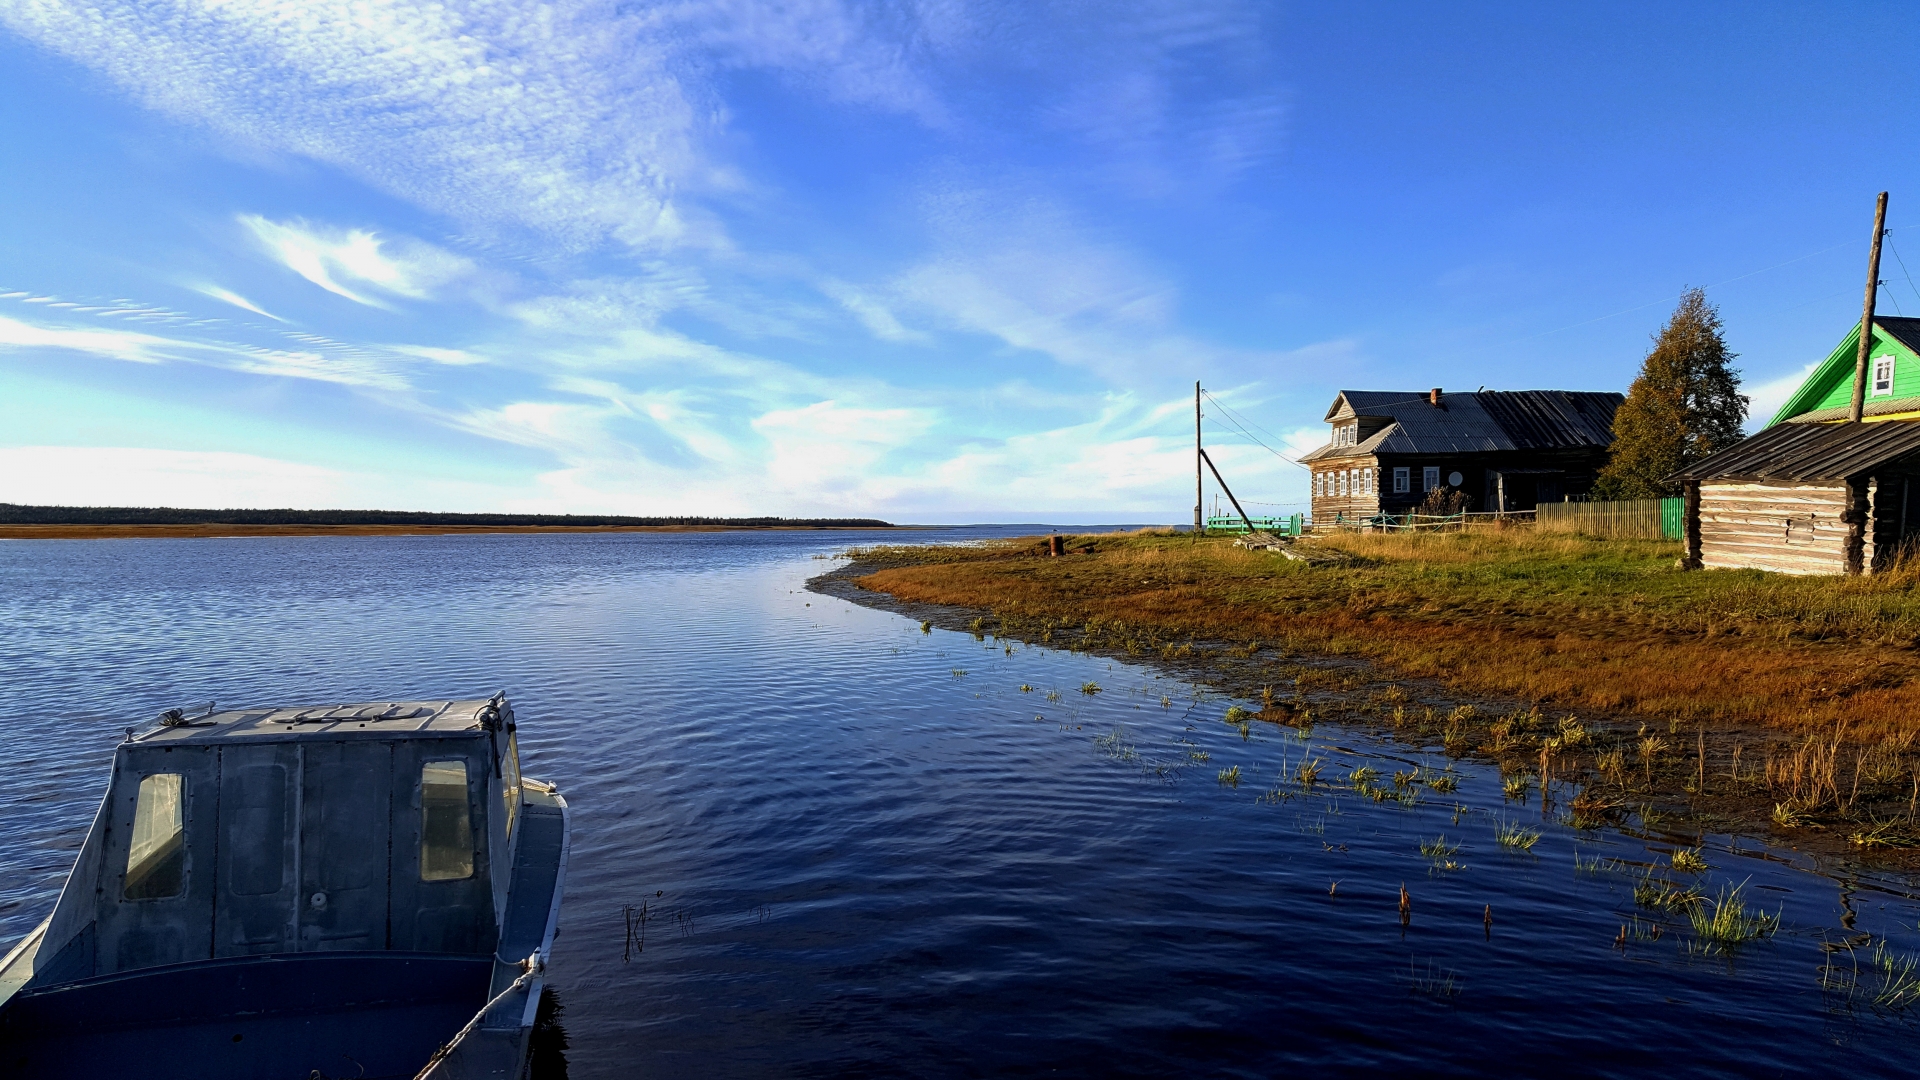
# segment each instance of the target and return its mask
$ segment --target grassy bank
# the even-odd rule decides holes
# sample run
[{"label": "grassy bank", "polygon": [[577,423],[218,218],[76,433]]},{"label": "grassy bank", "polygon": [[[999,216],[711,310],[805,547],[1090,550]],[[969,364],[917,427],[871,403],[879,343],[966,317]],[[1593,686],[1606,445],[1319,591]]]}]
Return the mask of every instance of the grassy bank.
[{"label": "grassy bank", "polygon": [[[1231,692],[1264,694],[1263,719],[1283,719],[1303,708],[1356,710],[1419,732],[1454,751],[1483,753],[1541,776],[1583,777],[1584,814],[1603,817],[1647,799],[1738,819],[1777,819],[1782,827],[1824,826],[1869,848],[1908,843],[1920,794],[1920,653],[1920,565],[1865,579],[1799,579],[1745,571],[1679,572],[1677,544],[1492,529],[1440,534],[1346,534],[1304,542],[1328,561],[1310,565],[1215,539],[1144,533],[1071,538],[1068,558],[1045,558],[1044,540],[972,547],[876,548],[857,553],[859,584],[904,602],[963,606],[982,614],[979,628],[1008,636],[1178,663],[1207,655],[1232,668]],[[1302,656],[1364,661],[1366,671],[1436,687],[1444,694],[1484,703],[1436,710],[1379,687],[1342,706],[1302,696],[1329,675],[1298,667]]]}]

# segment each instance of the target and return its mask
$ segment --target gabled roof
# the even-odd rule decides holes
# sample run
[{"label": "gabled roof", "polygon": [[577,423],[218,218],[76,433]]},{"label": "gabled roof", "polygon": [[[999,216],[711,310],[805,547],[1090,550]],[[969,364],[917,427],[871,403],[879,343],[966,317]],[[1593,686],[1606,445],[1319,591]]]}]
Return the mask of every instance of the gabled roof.
[{"label": "gabled roof", "polygon": [[[1848,417],[1845,406],[1820,408],[1822,402],[1829,399],[1836,387],[1844,383],[1850,388],[1857,361],[1860,326],[1856,323],[1830,354],[1807,378],[1770,421],[1770,425],[1786,422],[1820,422]],[[1892,342],[1907,353],[1908,360],[1920,363],[1920,318],[1875,315],[1876,337]],[[1866,404],[1865,414],[1920,411],[1920,398],[1908,393],[1902,396],[1870,398]]]},{"label": "gabled roof", "polygon": [[1825,423],[1821,424],[1777,424],[1670,476],[1670,480],[1718,480],[1828,482],[1857,477],[1895,460],[1920,451],[1920,423],[1903,421]]},{"label": "gabled roof", "polygon": [[1388,420],[1389,424],[1354,446],[1324,446],[1302,457],[1306,461],[1384,454],[1458,454],[1506,451],[1607,447],[1612,443],[1612,417],[1624,398],[1620,393],[1546,390],[1505,392],[1489,391],[1442,394],[1436,406],[1425,392],[1342,391],[1326,413],[1327,421],[1348,412],[1363,419]]}]

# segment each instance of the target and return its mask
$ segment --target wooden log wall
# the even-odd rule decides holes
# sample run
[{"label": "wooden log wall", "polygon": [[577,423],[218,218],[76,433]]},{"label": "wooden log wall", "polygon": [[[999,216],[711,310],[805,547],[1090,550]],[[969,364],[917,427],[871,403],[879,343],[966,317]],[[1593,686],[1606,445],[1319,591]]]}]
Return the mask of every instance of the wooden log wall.
[{"label": "wooden log wall", "polygon": [[[1822,483],[1764,483],[1707,481],[1701,484],[1699,509],[1701,562],[1705,568],[1754,568],[1792,574],[1841,574],[1846,572],[1846,544],[1849,528],[1842,516],[1848,507],[1847,485],[1841,481]],[[1874,545],[1870,531],[1865,560],[1872,566]]]}]

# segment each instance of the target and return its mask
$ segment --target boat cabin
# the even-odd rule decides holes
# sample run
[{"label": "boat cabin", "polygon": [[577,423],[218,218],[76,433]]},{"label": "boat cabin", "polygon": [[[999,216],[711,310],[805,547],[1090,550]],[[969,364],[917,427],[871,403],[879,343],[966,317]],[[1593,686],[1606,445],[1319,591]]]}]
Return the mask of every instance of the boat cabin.
[{"label": "boat cabin", "polygon": [[[223,1055],[272,1054],[235,1065],[234,1075],[268,1075],[310,1040],[323,1058],[339,1045],[361,1046],[357,1060],[405,1061],[410,1076],[490,1000],[544,962],[557,908],[566,841],[565,805],[551,786],[521,778],[513,709],[498,695],[486,700],[390,702],[310,708],[233,709],[189,716],[175,709],[117,746],[107,792],[51,917],[0,966],[0,1048],[51,1061],[80,1050],[119,1060],[106,1015],[124,1027],[130,1062],[155,1026],[186,1032],[202,1021],[218,1027]],[[307,1019],[281,1031],[268,1020],[298,1021],[299,1003],[330,1016],[409,1008],[407,1022],[362,1023],[349,1034]],[[491,1025],[513,1034],[524,1026],[517,1011]],[[74,1026],[71,1046],[55,1037],[63,1024]],[[229,1075],[211,1066],[196,1075]]]}]

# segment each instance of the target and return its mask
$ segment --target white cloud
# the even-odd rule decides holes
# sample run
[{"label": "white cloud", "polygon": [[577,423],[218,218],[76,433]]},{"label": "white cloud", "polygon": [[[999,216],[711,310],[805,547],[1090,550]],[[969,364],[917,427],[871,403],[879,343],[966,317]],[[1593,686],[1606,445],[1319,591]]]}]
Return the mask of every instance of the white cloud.
[{"label": "white cloud", "polygon": [[832,494],[860,488],[867,476],[887,472],[883,467],[889,453],[913,443],[933,429],[937,416],[927,410],[896,408],[881,409],[854,407],[827,400],[798,408],[772,411],[753,419],[751,427],[767,441],[769,453],[764,466],[767,479],[794,494],[819,499],[831,499]]},{"label": "white cloud", "polygon": [[0,348],[46,348],[84,352],[120,360],[143,363],[160,363],[166,359],[165,350],[175,344],[171,339],[132,331],[35,325],[0,316]]},{"label": "white cloud", "polygon": [[467,366],[486,363],[486,358],[461,349],[411,345],[400,345],[390,344],[381,347],[385,350],[407,356],[416,357],[449,366]]},{"label": "white cloud", "polygon": [[1751,431],[1765,426],[1786,402],[1805,382],[1822,361],[1815,361],[1806,365],[1800,369],[1757,384],[1749,384],[1741,387],[1749,398],[1749,415],[1746,427]]},{"label": "white cloud", "polygon": [[267,318],[282,322],[287,321],[266,311],[244,297],[227,289],[209,283],[189,286],[189,287],[202,294]]},{"label": "white cloud", "polygon": [[151,5],[31,1],[0,8],[0,19],[18,33],[100,70],[147,104],[254,146],[295,153],[335,165],[415,203],[463,219],[528,224],[590,244],[608,232],[638,244],[673,239],[686,231],[672,198],[676,184],[702,171],[691,142],[703,112],[669,69],[674,50],[660,37],[662,14],[585,1],[540,7],[468,3],[236,0]]},{"label": "white cloud", "polygon": [[873,336],[881,340],[900,343],[929,341],[929,335],[905,327],[888,307],[857,287],[842,281],[829,279],[820,283],[821,290],[839,303],[857,318]]},{"label": "white cloud", "polygon": [[[412,299],[425,299],[437,287],[472,271],[471,262],[412,238],[384,239],[372,231],[357,229],[331,229],[302,222],[273,222],[257,215],[242,215],[238,218],[268,253],[297,274],[325,290],[369,306],[384,307],[383,300],[367,294],[369,288]],[[342,279],[360,288],[358,292],[348,288]]]},{"label": "white cloud", "polygon": [[249,373],[295,378],[389,391],[406,390],[408,382],[391,364],[348,347],[329,351],[281,349],[205,338],[156,334],[129,330],[35,324],[0,316],[0,350],[40,351],[51,350],[79,352],[115,360],[148,364],[185,362]]},{"label": "white cloud", "polygon": [[325,508],[342,506],[351,488],[344,475],[333,470],[248,454],[119,447],[24,446],[0,449],[0,501],[31,505],[162,506],[214,508]]}]

